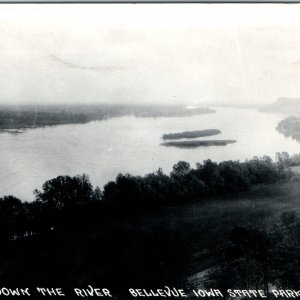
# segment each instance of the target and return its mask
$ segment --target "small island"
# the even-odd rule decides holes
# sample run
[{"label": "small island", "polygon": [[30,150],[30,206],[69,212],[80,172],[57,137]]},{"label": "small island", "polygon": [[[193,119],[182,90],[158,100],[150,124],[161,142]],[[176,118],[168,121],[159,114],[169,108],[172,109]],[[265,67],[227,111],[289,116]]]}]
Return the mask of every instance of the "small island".
[{"label": "small island", "polygon": [[238,141],[234,140],[195,140],[191,141],[175,141],[162,143],[163,146],[171,146],[181,148],[195,148],[199,147],[218,146],[225,146],[228,144],[235,143]]},{"label": "small island", "polygon": [[211,136],[216,135],[221,133],[221,131],[217,129],[205,129],[207,130],[188,131],[183,132],[179,133],[173,133],[165,134],[161,137],[165,140],[169,139],[172,140],[185,138],[189,139],[191,138],[195,138]]}]

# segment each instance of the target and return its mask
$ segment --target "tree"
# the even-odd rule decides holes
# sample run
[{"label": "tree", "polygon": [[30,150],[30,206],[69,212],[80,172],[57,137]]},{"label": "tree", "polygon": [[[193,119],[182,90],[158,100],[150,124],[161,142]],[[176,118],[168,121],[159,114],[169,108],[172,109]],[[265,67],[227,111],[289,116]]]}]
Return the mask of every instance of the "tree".
[{"label": "tree", "polygon": [[175,175],[182,176],[187,174],[191,171],[191,167],[189,163],[184,161],[179,161],[178,163],[173,166],[173,171],[171,173],[172,176],[177,176]]},{"label": "tree", "polygon": [[275,183],[279,181],[282,176],[277,167],[272,161],[272,159],[268,156],[263,156],[262,158],[254,157],[254,158],[250,160],[245,162],[244,164],[248,170],[249,176],[249,177],[251,184],[266,184]]},{"label": "tree", "polygon": [[94,191],[94,200],[98,201],[102,199],[102,193],[100,188],[98,187],[100,186],[97,186]]},{"label": "tree", "polygon": [[281,165],[283,168],[288,167],[289,167],[290,163],[290,157],[288,153],[286,152],[277,152],[276,155],[276,159],[280,167]]},{"label": "tree", "polygon": [[72,177],[68,176],[59,176],[45,182],[42,187],[42,191],[36,190],[34,192],[37,201],[39,201],[53,208],[60,209],[66,207],[71,207],[80,204],[86,203],[94,199],[94,193],[93,188],[91,184],[87,175],[83,174]]},{"label": "tree", "polygon": [[22,202],[14,196],[5,196],[0,199],[0,236],[5,239],[10,239],[22,234],[26,231],[26,217],[24,208]]},{"label": "tree", "polygon": [[211,194],[215,194],[219,188],[223,185],[223,179],[220,175],[219,171],[219,167],[217,163],[213,162],[209,159],[203,162],[203,164],[196,164],[197,168],[196,173],[200,180],[204,182],[208,189]]},{"label": "tree", "polygon": [[220,163],[219,164],[219,171],[221,178],[222,176],[223,182],[222,191],[225,192],[237,192],[241,191],[246,190],[250,187],[250,183],[249,176],[247,171],[248,171],[244,166],[244,165],[237,161],[225,161]]}]

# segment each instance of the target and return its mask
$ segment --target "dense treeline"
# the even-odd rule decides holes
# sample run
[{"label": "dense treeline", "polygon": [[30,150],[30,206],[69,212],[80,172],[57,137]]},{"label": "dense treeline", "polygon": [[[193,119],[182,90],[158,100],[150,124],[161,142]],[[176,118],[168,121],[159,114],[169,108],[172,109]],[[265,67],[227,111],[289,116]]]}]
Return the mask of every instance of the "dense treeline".
[{"label": "dense treeline", "polygon": [[91,120],[89,117],[81,113],[76,114],[72,113],[68,113],[64,111],[58,113],[50,112],[42,112],[36,113],[34,109],[33,111],[17,111],[19,112],[11,111],[0,111],[0,129],[16,129],[32,127],[39,126],[46,126],[66,124],[85,123]]},{"label": "dense treeline", "polygon": [[189,163],[182,161],[173,166],[173,170],[169,176],[165,174],[160,170],[142,177],[119,174],[115,181],[110,182],[104,186],[103,197],[104,203],[123,210],[127,208],[161,206],[168,203],[184,202],[194,200],[200,201],[208,196],[213,196],[228,193],[234,193],[248,190],[252,185],[261,184],[270,184],[289,179],[291,174],[286,167],[287,162],[285,157],[285,153],[278,154],[278,160],[275,164],[267,155],[261,158],[255,158],[246,162],[232,161],[226,161],[218,163],[207,160],[202,163],[198,163],[195,169],[191,168]]},{"label": "dense treeline", "polygon": [[12,238],[53,228],[57,222],[61,221],[62,214],[67,214],[73,210],[82,209],[87,205],[96,206],[100,213],[106,212],[112,215],[140,210],[150,210],[178,203],[187,203],[191,201],[200,201],[208,197],[231,193],[239,193],[250,189],[252,185],[263,184],[272,184],[290,179],[292,174],[287,167],[289,159],[286,153],[278,153],[276,163],[270,157],[254,158],[245,162],[235,161],[225,161],[218,163],[208,160],[196,164],[196,168],[192,168],[188,162],[181,161],[174,165],[170,175],[164,174],[162,170],[142,176],[133,176],[129,174],[119,174],[114,181],[108,182],[104,187],[102,192],[99,187],[93,188],[87,175],[67,176],[59,176],[45,182],[40,190],[34,190],[36,201],[29,203],[23,203],[18,199],[12,196],[6,196],[0,199],[0,214],[2,214],[0,231],[8,238]]},{"label": "dense treeline", "polygon": [[[186,162],[178,162],[168,176],[161,170],[144,176],[118,175],[115,180],[107,183],[101,192],[98,187],[94,188],[86,175],[70,176],[59,176],[45,182],[41,189],[33,191],[37,200],[30,203],[23,202],[12,196],[0,197],[0,236],[2,244],[0,251],[0,279],[3,285],[18,286],[59,286],[70,288],[92,285],[101,285],[110,288],[121,298],[123,291],[131,287],[153,288],[168,284],[181,286],[189,272],[196,271],[198,265],[191,267],[191,261],[197,248],[208,247],[209,265],[225,266],[225,269],[215,268],[210,279],[225,287],[227,284],[225,271],[232,272],[232,278],[238,278],[239,271],[235,266],[242,261],[238,255],[247,255],[251,248],[246,244],[244,253],[233,251],[231,257],[223,257],[234,245],[229,231],[227,240],[221,229],[213,238],[220,238],[220,247],[215,248],[215,242],[206,232],[217,226],[209,223],[192,223],[187,226],[180,223],[167,227],[161,226],[160,221],[144,228],[139,228],[136,223],[139,216],[146,220],[153,213],[164,213],[172,206],[211,200],[222,195],[232,195],[249,190],[252,186],[272,184],[290,180],[292,176],[287,167],[286,153],[277,154],[277,161],[273,162],[269,157],[255,158],[246,162],[228,161],[218,163],[207,160],[193,168]],[[242,233],[250,237],[257,232],[247,228]],[[233,247],[241,252],[241,245]],[[200,263],[207,264],[206,258]]]}]

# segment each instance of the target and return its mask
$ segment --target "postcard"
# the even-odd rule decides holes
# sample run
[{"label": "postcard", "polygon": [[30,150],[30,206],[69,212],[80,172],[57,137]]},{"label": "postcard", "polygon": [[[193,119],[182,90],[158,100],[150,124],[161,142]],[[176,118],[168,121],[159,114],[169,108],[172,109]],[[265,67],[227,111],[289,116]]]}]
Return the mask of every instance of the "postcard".
[{"label": "postcard", "polygon": [[133,299],[280,299],[300,297],[300,10],[299,4],[225,3],[13,3],[1,3],[0,11],[0,298],[43,299],[76,299],[95,298],[128,300]]}]

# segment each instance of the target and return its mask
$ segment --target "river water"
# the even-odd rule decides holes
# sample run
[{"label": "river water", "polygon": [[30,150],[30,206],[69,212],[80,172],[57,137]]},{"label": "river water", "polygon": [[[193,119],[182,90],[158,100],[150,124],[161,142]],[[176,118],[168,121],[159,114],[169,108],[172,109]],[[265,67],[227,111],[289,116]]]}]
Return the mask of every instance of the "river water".
[{"label": "river water", "polygon": [[[32,192],[36,188],[40,188],[46,180],[61,175],[88,174],[93,185],[102,187],[107,182],[114,179],[118,173],[129,173],[135,175],[141,175],[158,170],[160,166],[166,174],[171,171],[173,165],[180,160],[184,160],[194,164],[209,158],[215,161],[230,160],[243,160],[266,154],[274,158],[276,152],[286,151],[291,154],[300,152],[300,144],[290,138],[286,138],[275,130],[277,123],[285,116],[259,112],[255,110],[217,107],[214,114],[185,117],[138,118],[131,116],[120,117],[102,121],[96,121],[85,124],[67,125],[30,129],[26,130],[19,134],[15,134],[4,132],[0,133],[1,152],[0,159],[0,196],[11,194],[23,200],[30,201],[34,199]],[[162,141],[161,136],[165,133],[179,132],[193,130],[211,129],[210,128],[220,129],[223,133],[204,139],[236,139],[237,143],[224,146],[214,146],[191,149],[185,149],[161,146]]]}]

